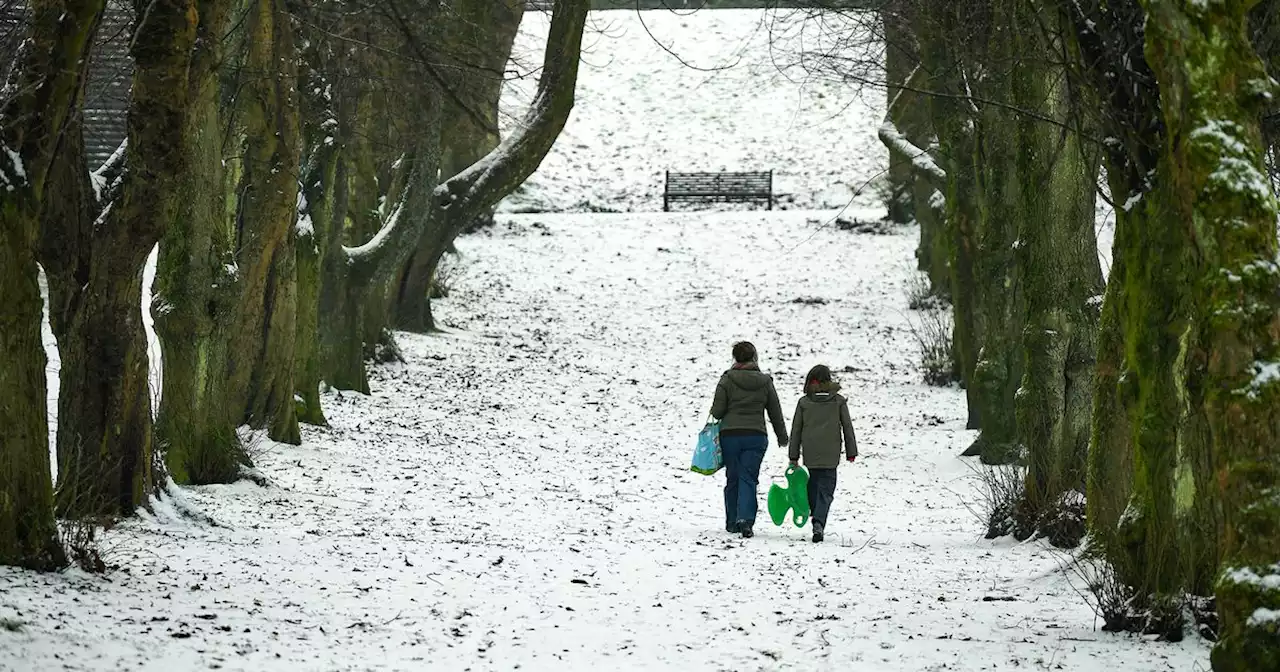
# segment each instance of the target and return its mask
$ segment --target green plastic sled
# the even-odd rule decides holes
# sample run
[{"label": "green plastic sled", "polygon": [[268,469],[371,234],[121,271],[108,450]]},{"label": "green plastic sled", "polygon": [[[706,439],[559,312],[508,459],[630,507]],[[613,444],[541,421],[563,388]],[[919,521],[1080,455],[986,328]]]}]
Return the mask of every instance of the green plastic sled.
[{"label": "green plastic sled", "polygon": [[771,485],[767,497],[767,507],[774,524],[780,526],[784,524],[789,509],[793,512],[792,520],[796,527],[803,527],[807,522],[810,516],[810,512],[807,495],[808,473],[803,467],[788,467],[785,473],[788,487],[782,487],[776,484]]}]

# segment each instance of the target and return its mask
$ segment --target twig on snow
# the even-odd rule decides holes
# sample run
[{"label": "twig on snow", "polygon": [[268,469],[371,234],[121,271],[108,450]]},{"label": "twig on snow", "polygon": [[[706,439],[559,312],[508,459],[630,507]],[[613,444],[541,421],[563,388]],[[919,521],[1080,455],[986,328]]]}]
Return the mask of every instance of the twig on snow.
[{"label": "twig on snow", "polygon": [[347,629],[351,629],[359,627],[382,627],[402,618],[403,612],[398,612],[395,616],[385,621],[375,624],[364,621],[357,621],[347,627]]}]

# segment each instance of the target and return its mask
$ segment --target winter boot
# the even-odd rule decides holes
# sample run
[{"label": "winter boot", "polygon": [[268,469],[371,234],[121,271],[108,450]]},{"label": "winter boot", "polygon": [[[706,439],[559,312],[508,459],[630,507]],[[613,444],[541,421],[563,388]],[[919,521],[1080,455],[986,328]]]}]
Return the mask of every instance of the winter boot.
[{"label": "winter boot", "polygon": [[738,521],[737,525],[740,533],[743,538],[750,538],[754,536],[752,525],[744,520]]}]

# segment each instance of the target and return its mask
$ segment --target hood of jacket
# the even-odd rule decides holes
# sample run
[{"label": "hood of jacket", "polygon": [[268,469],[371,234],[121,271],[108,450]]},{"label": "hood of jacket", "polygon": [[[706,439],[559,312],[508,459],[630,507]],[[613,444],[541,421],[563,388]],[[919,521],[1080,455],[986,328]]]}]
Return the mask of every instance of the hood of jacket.
[{"label": "hood of jacket", "polygon": [[810,390],[805,396],[813,401],[818,402],[832,401],[838,398],[838,393],[841,389],[840,384],[834,381],[818,383],[815,389]]},{"label": "hood of jacket", "polygon": [[727,371],[723,374],[722,379],[733,386],[746,391],[757,391],[767,386],[770,382],[770,377],[762,372],[757,368],[735,368]]}]

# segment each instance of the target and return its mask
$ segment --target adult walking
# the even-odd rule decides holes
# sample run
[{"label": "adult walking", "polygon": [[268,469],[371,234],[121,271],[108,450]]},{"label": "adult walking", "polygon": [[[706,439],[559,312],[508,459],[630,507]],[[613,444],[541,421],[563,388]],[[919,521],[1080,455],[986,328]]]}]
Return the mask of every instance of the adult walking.
[{"label": "adult walking", "polygon": [[771,377],[759,370],[757,351],[753,344],[744,341],[733,345],[734,366],[722,375],[716,387],[711,413],[712,417],[720,421],[720,443],[726,472],[725,501],[727,531],[740,534],[745,538],[752,538],[757,509],[757,490],[761,465],[768,445],[765,418],[766,414],[773,427],[779,446],[786,447],[789,441],[779,399]]}]

